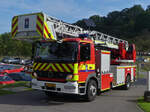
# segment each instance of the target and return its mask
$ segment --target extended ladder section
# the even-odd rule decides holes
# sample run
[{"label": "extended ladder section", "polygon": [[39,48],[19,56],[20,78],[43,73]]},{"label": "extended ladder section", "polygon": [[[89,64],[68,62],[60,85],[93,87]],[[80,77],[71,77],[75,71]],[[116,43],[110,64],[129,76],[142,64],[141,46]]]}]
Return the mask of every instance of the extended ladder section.
[{"label": "extended ladder section", "polygon": [[95,44],[100,44],[103,46],[104,46],[117,49],[120,42],[125,43],[126,47],[128,47],[128,42],[124,40],[119,39],[96,31],[87,31],[78,26],[69,24],[57,19],[53,17],[51,17],[43,13],[31,13],[33,14],[29,14],[21,15],[13,17],[12,22],[12,38],[23,40],[33,40],[42,39],[47,40],[52,39],[56,40],[59,39],[72,37],[75,38],[79,37],[79,34],[88,33],[90,38],[92,38],[95,42]]}]

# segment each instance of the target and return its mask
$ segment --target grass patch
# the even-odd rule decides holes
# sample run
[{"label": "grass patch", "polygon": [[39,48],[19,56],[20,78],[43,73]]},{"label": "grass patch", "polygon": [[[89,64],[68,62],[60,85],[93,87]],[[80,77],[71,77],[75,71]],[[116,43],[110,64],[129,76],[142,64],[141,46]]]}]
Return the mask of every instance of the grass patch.
[{"label": "grass patch", "polygon": [[145,111],[143,112],[150,112],[150,103],[149,102],[145,102],[144,99],[144,97],[143,97],[138,100],[138,106],[143,110]]},{"label": "grass patch", "polygon": [[23,86],[24,87],[29,87],[28,83],[30,82],[24,81],[18,81],[12,84],[2,85],[0,85],[0,89],[3,88],[8,88],[19,87]]}]

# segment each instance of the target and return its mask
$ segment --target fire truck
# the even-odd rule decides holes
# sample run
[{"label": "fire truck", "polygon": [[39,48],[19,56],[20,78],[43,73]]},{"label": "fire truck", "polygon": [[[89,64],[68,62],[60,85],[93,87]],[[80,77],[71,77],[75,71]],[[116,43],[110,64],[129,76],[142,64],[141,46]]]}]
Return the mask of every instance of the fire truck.
[{"label": "fire truck", "polygon": [[57,93],[74,94],[78,96],[82,96],[89,101],[95,100],[96,95],[106,90],[120,86],[125,89],[129,89],[132,82],[134,82],[136,78],[136,68],[135,64],[136,56],[135,44],[129,44],[128,41],[122,40],[100,32],[88,30],[84,30],[83,28],[67,23],[53,17],[49,16],[42,12],[38,13],[34,13],[22,15],[14,16],[12,20],[12,39],[26,40],[32,42],[33,42],[32,51],[32,58],[34,61],[33,66],[33,70],[32,74],[34,77],[32,81],[32,88],[35,89],[44,91],[46,95],[50,96],[53,94]]}]

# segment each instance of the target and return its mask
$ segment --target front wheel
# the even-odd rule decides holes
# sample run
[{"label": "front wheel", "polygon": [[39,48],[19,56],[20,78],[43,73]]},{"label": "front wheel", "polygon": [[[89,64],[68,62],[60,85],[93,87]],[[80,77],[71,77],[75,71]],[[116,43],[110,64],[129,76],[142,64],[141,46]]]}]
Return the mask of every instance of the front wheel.
[{"label": "front wheel", "polygon": [[93,101],[95,98],[97,94],[97,84],[95,80],[90,80],[88,83],[85,97],[87,101]]}]

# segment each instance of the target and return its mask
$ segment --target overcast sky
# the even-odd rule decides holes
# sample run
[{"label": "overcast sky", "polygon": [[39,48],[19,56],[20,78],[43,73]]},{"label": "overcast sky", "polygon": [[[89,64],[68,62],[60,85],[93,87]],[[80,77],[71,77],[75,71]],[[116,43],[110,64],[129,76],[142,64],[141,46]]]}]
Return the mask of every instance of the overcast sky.
[{"label": "overcast sky", "polygon": [[80,19],[87,18],[90,16],[94,15],[96,14],[101,16],[105,16],[110,12],[116,10],[120,11],[121,10],[125,8],[129,8],[133,6],[135,4],[141,4],[144,9],[148,6],[146,5],[150,5],[150,0],[0,0],[0,33],[9,32],[10,32],[11,28],[11,20],[13,16],[21,14],[36,12],[44,12],[50,16],[53,16],[66,22],[73,23]]}]

